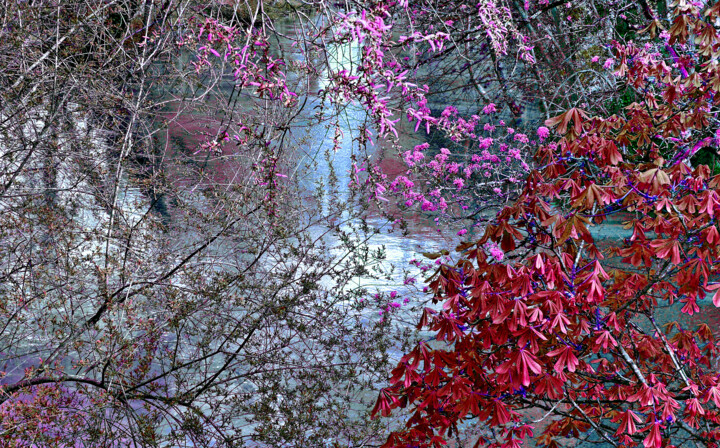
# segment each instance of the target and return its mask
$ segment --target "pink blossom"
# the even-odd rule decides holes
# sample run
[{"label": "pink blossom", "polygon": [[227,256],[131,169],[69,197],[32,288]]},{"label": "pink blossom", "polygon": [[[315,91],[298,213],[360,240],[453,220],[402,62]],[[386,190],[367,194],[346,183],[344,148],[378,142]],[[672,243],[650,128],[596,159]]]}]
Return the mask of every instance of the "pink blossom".
[{"label": "pink blossom", "polygon": [[432,211],[436,210],[436,208],[434,204],[426,199],[426,200],[423,201],[421,205],[421,209],[424,211]]},{"label": "pink blossom", "polygon": [[459,236],[462,236],[466,234],[467,232],[467,230],[466,229],[462,229],[457,232],[458,237]]},{"label": "pink blossom", "polygon": [[442,117],[447,118],[451,116],[457,115],[458,112],[456,107],[451,106],[447,106],[443,112],[441,114]]},{"label": "pink blossom", "polygon": [[540,140],[543,141],[549,136],[549,130],[546,126],[542,126],[537,129],[537,134]]},{"label": "pink blossom", "polygon": [[498,261],[502,261],[504,257],[504,253],[502,250],[495,246],[490,249],[490,255]]},{"label": "pink blossom", "polygon": [[491,114],[496,112],[497,111],[496,107],[494,103],[490,103],[483,108],[483,113],[487,115],[487,114]]},{"label": "pink blossom", "polygon": [[604,62],[603,67],[606,69],[610,69],[614,66],[615,62],[614,58],[609,58]]},{"label": "pink blossom", "polygon": [[414,184],[410,179],[405,176],[398,176],[393,183],[394,184],[396,185],[400,183],[404,185],[404,187],[408,189],[412,189],[415,185]]},{"label": "pink blossom", "polygon": [[403,155],[403,157],[405,161],[408,166],[413,167],[415,164],[414,158],[414,154],[409,151],[405,151]]},{"label": "pink blossom", "polygon": [[386,188],[382,185],[377,185],[375,191],[375,198],[382,201],[388,202],[388,199],[383,196],[383,194],[386,190]]},{"label": "pink blossom", "polygon": [[514,140],[525,144],[529,143],[529,139],[528,138],[525,134],[520,133],[516,133],[514,137]]},{"label": "pink blossom", "polygon": [[596,63],[599,61],[599,56],[595,56],[591,58],[591,62]]}]

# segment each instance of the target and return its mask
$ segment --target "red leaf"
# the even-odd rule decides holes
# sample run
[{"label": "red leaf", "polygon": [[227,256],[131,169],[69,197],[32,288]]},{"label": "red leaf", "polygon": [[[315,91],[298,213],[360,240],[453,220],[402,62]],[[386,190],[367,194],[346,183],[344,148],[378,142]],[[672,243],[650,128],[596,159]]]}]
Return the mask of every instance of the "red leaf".
[{"label": "red leaf", "polygon": [[676,239],[666,239],[654,240],[650,242],[650,247],[656,250],[656,256],[661,259],[670,258],[672,263],[677,265],[681,263],[680,250],[680,242]]},{"label": "red leaf", "polygon": [[704,403],[706,403],[710,400],[714,400],[713,401],[720,410],[720,388],[719,390],[717,386],[712,386],[708,388],[708,389],[703,396],[704,396]]},{"label": "red leaf", "polygon": [[656,420],[652,425],[649,433],[647,437],[643,441],[643,445],[647,448],[662,448],[662,438],[660,430],[660,422]]},{"label": "red leaf", "polygon": [[504,363],[496,368],[496,372],[504,376],[509,374],[512,369],[514,375],[511,375],[516,378],[519,376],[522,385],[526,387],[530,385],[530,373],[539,374],[542,372],[542,368],[537,359],[533,354],[526,350],[520,349],[521,350]]},{"label": "red leaf", "polygon": [[569,372],[574,372],[579,364],[579,362],[573,351],[573,348],[569,346],[563,346],[546,354],[548,355],[546,356],[553,357],[560,355],[554,366],[555,371],[561,374],[566,367]]},{"label": "red leaf", "polygon": [[621,414],[621,419],[620,424],[615,434],[617,436],[618,436],[624,433],[631,435],[637,432],[637,428],[635,423],[641,423],[642,419],[633,412],[633,411],[629,409]]},{"label": "red leaf", "polygon": [[391,407],[393,401],[388,392],[384,390],[382,390],[371,412],[371,418],[375,418],[379,411],[384,418],[390,415]]}]

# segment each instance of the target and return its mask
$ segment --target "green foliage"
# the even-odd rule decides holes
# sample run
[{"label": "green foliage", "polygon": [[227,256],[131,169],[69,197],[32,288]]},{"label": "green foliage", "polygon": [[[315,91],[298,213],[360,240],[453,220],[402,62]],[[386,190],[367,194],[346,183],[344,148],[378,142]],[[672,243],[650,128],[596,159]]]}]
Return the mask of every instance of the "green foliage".
[{"label": "green foliage", "polygon": [[720,174],[720,157],[718,154],[716,147],[704,147],[697,152],[691,159],[692,166],[707,165],[712,171],[713,175]]},{"label": "green foliage", "polygon": [[635,91],[631,88],[627,86],[621,90],[618,95],[612,97],[606,101],[605,100],[604,106],[607,111],[609,115],[619,114],[625,108],[638,100],[638,96]]}]

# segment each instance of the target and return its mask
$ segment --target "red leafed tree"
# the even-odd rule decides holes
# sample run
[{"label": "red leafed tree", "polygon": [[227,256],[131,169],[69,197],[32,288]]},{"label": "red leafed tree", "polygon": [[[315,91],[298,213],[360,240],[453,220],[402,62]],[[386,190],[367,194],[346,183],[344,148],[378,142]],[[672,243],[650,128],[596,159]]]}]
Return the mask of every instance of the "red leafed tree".
[{"label": "red leafed tree", "polygon": [[[719,288],[720,260],[718,217],[720,213],[720,176],[714,168],[697,162],[713,158],[719,142],[718,115],[720,76],[717,23],[720,18],[720,3],[709,5],[681,0],[674,2],[670,23],[654,21],[646,31],[651,38],[646,45],[616,44],[616,73],[639,98],[618,115],[600,118],[575,108],[546,122],[558,132],[559,140],[537,149],[538,168],[527,177],[525,189],[515,203],[502,209],[480,240],[460,245],[458,262],[440,266],[430,283],[436,308],[426,308],[418,326],[430,330],[436,337],[420,343],[402,358],[373,412],[387,415],[395,408],[405,408],[409,416],[406,429],[390,436],[385,446],[441,446],[463,422],[475,419],[487,428],[474,446],[515,447],[533,436],[540,446],[559,447],[563,437],[585,438],[619,447],[717,446],[720,439],[720,381],[717,334],[703,319],[720,301],[712,292]],[[620,217],[627,232],[620,237],[601,238],[610,218]]]}]

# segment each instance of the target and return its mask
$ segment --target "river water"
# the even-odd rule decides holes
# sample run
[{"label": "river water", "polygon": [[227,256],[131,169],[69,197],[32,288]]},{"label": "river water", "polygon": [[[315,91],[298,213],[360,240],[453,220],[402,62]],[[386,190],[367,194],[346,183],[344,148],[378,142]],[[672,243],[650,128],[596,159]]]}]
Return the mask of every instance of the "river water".
[{"label": "river water", "polygon": [[[305,190],[307,206],[316,209],[318,215],[335,213],[341,207],[356,211],[362,209],[361,213],[343,213],[340,219],[349,219],[340,227],[349,230],[367,223],[377,231],[368,242],[370,249],[384,253],[384,264],[386,268],[409,266],[410,260],[421,258],[421,253],[453,247],[459,240],[455,233],[461,226],[456,229],[439,228],[429,216],[405,216],[408,226],[405,232],[392,230],[392,222],[370,204],[356,198],[350,186],[353,179],[353,164],[360,161],[366,153],[358,148],[359,129],[367,122],[367,113],[357,104],[348,104],[339,112],[336,107],[323,103],[318,96],[311,94],[298,99],[305,104],[299,116],[295,118],[286,137],[287,145],[292,153],[292,165],[287,167],[287,174]],[[189,115],[175,117],[169,131],[169,140],[173,153],[194,154],[208,128],[221,125],[217,118]],[[318,76],[303,82],[309,91],[318,92],[326,87],[328,70],[353,69],[359,57],[357,43],[329,46],[325,56],[328,64]],[[404,172],[405,165],[389,143],[381,141],[370,147],[371,158],[391,176]],[[223,157],[214,158],[211,167],[222,181],[232,184],[234,179],[240,182],[238,167],[231,150],[223,151]],[[381,291],[387,291],[404,282],[404,274],[400,272],[387,281],[357,278],[357,284]],[[400,146],[409,147],[427,141],[428,135],[415,133],[403,118],[400,126]],[[328,121],[317,121],[315,111],[322,107],[329,116],[336,117],[342,137],[337,144],[332,141],[336,130],[328,125]],[[287,38],[279,43],[286,60],[302,60],[302,56]],[[294,35],[302,31],[291,20],[284,20],[274,24],[281,35]],[[325,226],[315,226],[310,232],[317,237],[324,235],[328,247],[339,247],[338,242]],[[227,98],[234,98],[235,90],[232,78],[228,75],[221,89]],[[251,108],[251,104],[239,98],[237,108]],[[355,218],[361,214],[362,222]],[[287,79],[293,81],[291,72]]]}]

